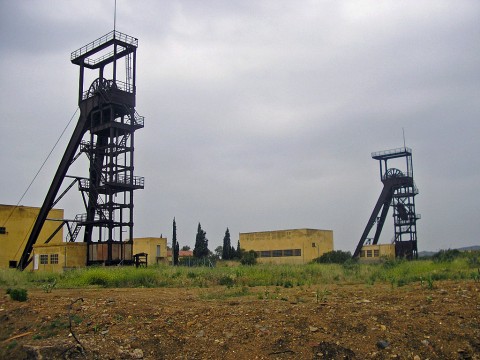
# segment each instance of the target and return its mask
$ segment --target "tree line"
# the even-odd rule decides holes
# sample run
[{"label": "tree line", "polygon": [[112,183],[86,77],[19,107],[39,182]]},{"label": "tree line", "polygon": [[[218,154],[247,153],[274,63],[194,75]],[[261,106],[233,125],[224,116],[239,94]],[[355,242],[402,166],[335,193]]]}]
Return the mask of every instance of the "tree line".
[{"label": "tree line", "polygon": [[[214,258],[220,258],[224,260],[232,260],[236,259],[240,260],[242,257],[242,253],[239,242],[238,240],[237,245],[235,248],[231,243],[231,239],[229,230],[227,226],[223,240],[223,245],[216,248],[214,253],[208,249],[208,238],[206,237],[206,233],[202,228],[200,222],[197,227],[197,231],[193,253],[193,257],[197,259]],[[177,230],[176,221],[174,217],[173,222],[172,247],[172,257],[174,265],[179,265],[179,260],[180,246],[177,237]],[[190,250],[190,246],[183,246],[181,250]]]}]

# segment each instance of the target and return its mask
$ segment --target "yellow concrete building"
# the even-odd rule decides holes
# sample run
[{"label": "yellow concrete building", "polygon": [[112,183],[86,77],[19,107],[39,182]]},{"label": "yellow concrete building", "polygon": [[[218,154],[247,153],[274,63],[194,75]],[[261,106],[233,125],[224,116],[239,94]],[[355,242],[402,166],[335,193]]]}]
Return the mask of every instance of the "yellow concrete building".
[{"label": "yellow concrete building", "polygon": [[[32,251],[32,261],[26,269],[32,271],[61,271],[72,268],[85,267],[87,263],[87,244],[82,242],[63,242],[63,228],[55,234],[49,242],[45,242],[61,224],[64,217],[64,209],[54,209],[49,212],[48,219],[44,224],[43,228]],[[0,205],[0,268],[16,268],[28,239],[29,235],[40,209],[36,207],[5,205]],[[167,238],[146,237],[133,239],[133,254],[143,253],[147,254],[148,265],[167,262]],[[99,251],[107,243],[95,243],[94,250]]]},{"label": "yellow concrete building", "polygon": [[133,242],[133,254],[144,253],[148,255],[147,260],[147,265],[153,265],[168,262],[167,247],[167,238],[159,237],[145,237],[143,238],[135,238]]},{"label": "yellow concrete building", "polygon": [[[0,268],[16,268],[21,256],[33,225],[40,209],[36,207],[5,205],[0,205]],[[39,236],[37,243],[42,245],[61,223],[57,221],[47,220]],[[64,213],[63,209],[52,209],[48,215],[48,219],[56,219],[60,220],[64,218]],[[59,231],[49,242],[51,244],[57,244],[62,242],[63,232]],[[33,265],[32,262],[27,269],[32,269]]]},{"label": "yellow concrete building", "polygon": [[87,252],[87,243],[67,242],[62,242],[64,243],[34,244],[32,253],[33,259],[33,267],[29,270],[38,271],[60,272],[64,270],[69,269],[84,267],[86,266]]},{"label": "yellow concrete building", "polygon": [[359,260],[363,262],[373,262],[378,261],[384,258],[388,258],[395,259],[395,244],[377,244],[375,245],[365,245],[361,248]]},{"label": "yellow concrete building", "polygon": [[[83,242],[62,242],[64,243],[35,244],[33,248],[33,268],[29,268],[32,270],[60,272],[67,269],[85,267],[87,264],[87,244]],[[162,238],[148,237],[146,238],[135,238],[133,242],[133,255],[142,253],[147,255],[147,265],[153,265],[167,262],[167,238]],[[107,251],[106,243],[95,243],[97,252],[98,250]]]},{"label": "yellow concrete building", "polygon": [[305,264],[327,252],[333,251],[333,230],[303,229],[293,229],[291,230],[284,230],[244,233],[240,233],[239,238],[241,249],[248,251],[252,250],[256,252],[257,256],[257,262],[262,263],[287,264]]}]

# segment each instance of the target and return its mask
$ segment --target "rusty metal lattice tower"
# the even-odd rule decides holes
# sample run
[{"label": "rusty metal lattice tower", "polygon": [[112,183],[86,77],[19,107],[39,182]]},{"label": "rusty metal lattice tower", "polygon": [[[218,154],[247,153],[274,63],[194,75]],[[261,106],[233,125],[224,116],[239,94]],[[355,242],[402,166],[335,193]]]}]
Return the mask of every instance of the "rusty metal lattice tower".
[{"label": "rusty metal lattice tower", "polygon": [[[415,196],[419,193],[414,181],[413,174],[412,150],[406,147],[390,150],[376,152],[372,153],[372,158],[379,161],[381,180],[384,186],[355,251],[352,257],[358,257],[364,244],[377,244],[390,207],[393,207],[394,235],[392,241],[395,245],[395,256],[410,259],[417,258],[417,237],[416,224],[420,216],[415,209]],[[405,159],[404,169],[392,168],[388,167],[388,160],[401,159]],[[377,225],[373,238],[367,238],[375,224]]]},{"label": "rusty metal lattice tower", "polygon": [[[64,220],[60,227],[66,224],[68,229],[67,241],[76,241],[81,229],[84,229],[83,241],[87,243],[88,264],[102,263],[107,265],[132,262],[133,219],[133,191],[144,187],[144,177],[134,176],[134,132],[144,126],[144,118],[138,115],[135,109],[136,97],[136,53],[138,39],[114,30],[71,53],[71,62],[79,66],[79,84],[78,101],[80,112],[78,121],[39,213],[18,266],[23,269],[28,265],[33,247],[49,212],[65,193],[77,182],[87,212],[77,215],[74,221]],[[87,155],[89,162],[88,177],[70,177],[74,180],[56,200],[59,190],[70,166],[82,153]],[[95,78],[90,84],[86,84],[86,75]]]}]

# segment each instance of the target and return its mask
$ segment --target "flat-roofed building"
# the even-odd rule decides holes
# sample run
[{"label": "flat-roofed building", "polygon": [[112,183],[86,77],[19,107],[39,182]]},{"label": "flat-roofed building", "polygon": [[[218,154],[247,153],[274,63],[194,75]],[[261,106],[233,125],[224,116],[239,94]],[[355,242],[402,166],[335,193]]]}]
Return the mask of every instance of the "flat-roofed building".
[{"label": "flat-roofed building", "polygon": [[[0,205],[0,268],[16,268],[21,256],[31,231],[33,225],[39,213],[40,209],[37,207],[8,205]],[[64,209],[52,209],[49,213],[46,221],[38,237],[37,244],[44,244],[60,225],[64,215]],[[49,241],[49,244],[57,244],[63,242],[63,231],[59,230]],[[32,269],[33,266],[32,262],[27,269]]]},{"label": "flat-roofed building", "polygon": [[87,244],[83,242],[60,242],[62,243],[34,244],[32,253],[33,259],[33,268],[30,270],[38,271],[57,272],[61,272],[66,269],[80,268],[86,266],[87,252]]},{"label": "flat-roofed building", "polygon": [[388,258],[395,259],[395,244],[376,244],[374,245],[366,245],[362,246],[359,256],[359,260],[363,262],[373,262]]},{"label": "flat-roofed building", "polygon": [[[78,268],[87,266],[87,242],[66,242],[63,237],[64,209],[52,209],[49,213],[38,238],[33,246],[31,261],[25,270],[61,272],[66,269]],[[0,268],[16,268],[31,232],[32,227],[40,211],[38,207],[6,205],[0,205]],[[167,239],[162,237],[147,237],[143,238],[134,238],[133,243],[133,254],[143,253],[147,255],[149,265],[160,263],[167,263],[168,259],[167,248]],[[97,255],[108,252],[107,242],[94,242]],[[124,243],[116,242],[117,246],[113,250],[124,251],[128,250]]]},{"label": "flat-roofed building", "polygon": [[161,237],[145,237],[141,238],[134,238],[133,243],[133,253],[136,254],[143,253],[148,255],[147,260],[147,265],[166,264],[168,261],[167,242],[167,238]]},{"label": "flat-roofed building", "polygon": [[304,229],[291,229],[289,230],[283,230],[243,233],[239,233],[240,248],[246,251],[254,250],[257,255],[257,262],[262,263],[287,264],[303,264],[308,263],[325,253],[333,250],[333,230]]}]

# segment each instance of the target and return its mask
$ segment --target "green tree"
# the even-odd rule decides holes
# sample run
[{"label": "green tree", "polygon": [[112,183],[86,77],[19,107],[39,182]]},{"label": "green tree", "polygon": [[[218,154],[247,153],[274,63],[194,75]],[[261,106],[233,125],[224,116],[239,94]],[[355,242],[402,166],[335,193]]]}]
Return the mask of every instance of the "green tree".
[{"label": "green tree", "polygon": [[173,265],[178,265],[179,253],[179,245],[177,241],[176,228],[176,221],[174,216],[173,222],[173,226],[172,245],[172,253]]},{"label": "green tree", "polygon": [[183,251],[187,251],[191,250],[191,247],[187,245],[185,245],[180,249]]},{"label": "green tree", "polygon": [[245,252],[243,253],[240,261],[242,265],[256,265],[257,263],[257,255],[255,251],[251,250],[247,252]]},{"label": "green tree", "polygon": [[201,224],[199,223],[198,225],[196,239],[194,248],[193,252],[193,256],[197,258],[204,258],[208,256],[210,252],[208,248],[208,240],[206,237],[206,232],[201,228]]},{"label": "green tree", "polygon": [[227,228],[224,236],[223,243],[222,259],[225,260],[233,259],[235,256],[235,250],[231,245],[230,233],[228,228]]},{"label": "green tree", "polygon": [[239,259],[239,261],[242,257],[242,249],[240,247],[240,243],[238,239],[237,243],[237,247],[236,250],[232,247],[232,251],[234,254],[232,255],[232,259]]},{"label": "green tree", "polygon": [[174,250],[174,259],[175,265],[178,265],[179,263],[179,244],[180,243],[176,242]]},{"label": "green tree", "polygon": [[214,253],[215,257],[218,258],[222,257],[223,259],[223,247],[221,246],[217,246],[219,247],[215,248]]}]

